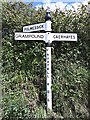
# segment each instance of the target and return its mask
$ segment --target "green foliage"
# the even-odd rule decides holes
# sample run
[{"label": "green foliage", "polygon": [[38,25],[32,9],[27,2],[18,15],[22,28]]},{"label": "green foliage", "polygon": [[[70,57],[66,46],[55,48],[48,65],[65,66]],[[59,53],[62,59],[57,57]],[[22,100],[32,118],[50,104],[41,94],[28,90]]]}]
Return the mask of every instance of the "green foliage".
[{"label": "green foliage", "polygon": [[[59,114],[59,111],[62,113],[60,114],[66,118],[69,116],[74,118],[77,117],[75,118],[85,117],[85,115],[89,116],[88,109],[87,111],[86,104],[88,104],[88,88],[89,72],[83,67],[82,67],[78,64],[72,63],[64,61],[63,65],[62,62],[62,60],[58,60],[58,66],[56,70],[56,66],[55,69],[55,73],[52,74],[54,74],[53,81],[52,89],[53,91],[53,100],[55,104],[53,106],[54,110],[58,112]],[[55,63],[53,64],[57,64],[57,62]],[[62,65],[62,66],[60,65],[61,63]],[[58,99],[59,98],[61,99]]]},{"label": "green foliage", "polygon": [[4,112],[5,110],[4,115],[4,119],[7,120],[18,119],[16,120],[21,119],[27,119],[31,117],[30,111],[31,112],[29,108],[29,105],[25,102],[24,97],[20,92],[20,91],[15,92],[9,91],[10,92],[6,95],[5,96],[3,103],[4,101]]},{"label": "green foliage", "polygon": [[37,108],[35,114],[35,118],[46,118],[47,117],[46,110],[41,106]]},{"label": "green foliage", "polygon": [[69,11],[62,12],[59,10],[55,10],[57,11],[51,13],[52,17],[52,28],[53,32],[76,32],[78,35],[78,42],[52,42],[52,78],[53,82],[52,86],[53,96],[53,111],[46,113],[46,92],[45,59],[45,46],[44,42],[22,41],[14,41],[14,31],[22,31],[22,26],[41,22],[45,22],[44,20],[45,14],[45,10],[41,7],[37,12],[32,4],[27,5],[21,2],[14,2],[12,3],[8,2],[3,4],[2,24],[3,28],[2,51],[3,52],[2,57],[3,62],[2,63],[3,69],[2,67],[3,80],[2,78],[3,94],[3,102],[2,106],[3,110],[3,120],[27,120],[33,118],[72,118],[85,118],[89,116],[88,97],[88,90],[90,71],[90,53],[89,34],[88,29],[89,31],[89,18],[90,16],[87,11],[86,6],[82,6],[77,12]]}]

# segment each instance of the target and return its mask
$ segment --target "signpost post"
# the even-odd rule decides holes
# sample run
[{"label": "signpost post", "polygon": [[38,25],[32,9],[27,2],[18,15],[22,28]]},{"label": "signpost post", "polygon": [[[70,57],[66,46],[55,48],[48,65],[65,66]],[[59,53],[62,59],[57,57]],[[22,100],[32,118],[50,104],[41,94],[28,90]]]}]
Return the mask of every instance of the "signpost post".
[{"label": "signpost post", "polygon": [[46,85],[47,99],[47,112],[49,108],[51,111],[52,109],[52,92],[51,88],[52,84],[51,75],[51,39],[52,41],[51,36],[51,20],[50,11],[47,11],[45,18],[46,23],[45,24],[46,37],[45,41],[46,39],[45,43],[46,41]]},{"label": "signpost post", "polygon": [[[46,83],[47,99],[47,111],[48,109],[52,111],[52,92],[51,88],[52,84],[51,75],[51,45],[53,41],[77,41],[77,34],[75,33],[51,33],[51,21],[50,10],[48,9],[46,13],[45,19],[45,23],[36,24],[32,25],[26,26],[23,27],[23,32],[15,32],[15,40],[34,40],[41,41],[45,41],[46,45]],[[44,30],[47,32],[45,33],[31,33],[29,32],[37,31],[41,31],[39,30]]]}]

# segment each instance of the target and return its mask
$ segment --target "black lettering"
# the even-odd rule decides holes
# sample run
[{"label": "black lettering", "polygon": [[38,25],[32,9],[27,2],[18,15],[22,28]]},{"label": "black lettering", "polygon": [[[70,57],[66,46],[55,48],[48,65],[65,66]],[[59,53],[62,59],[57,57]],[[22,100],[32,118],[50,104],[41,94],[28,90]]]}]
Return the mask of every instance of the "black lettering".
[{"label": "black lettering", "polygon": [[68,36],[68,38],[72,38],[72,36]]},{"label": "black lettering", "polygon": [[67,35],[66,38],[67,38],[71,37]]},{"label": "black lettering", "polygon": [[49,93],[49,89],[47,92]]},{"label": "black lettering", "polygon": [[49,64],[46,65],[49,66]]},{"label": "black lettering", "polygon": [[48,74],[47,77],[48,78],[49,78]]},{"label": "black lettering", "polygon": [[57,38],[58,38],[57,34],[56,37]]},{"label": "black lettering", "polygon": [[52,37],[55,38],[55,35]]},{"label": "black lettering", "polygon": [[28,31],[29,31],[29,28],[25,29]]},{"label": "black lettering", "polygon": [[44,38],[43,34],[42,36],[41,34],[41,38]]},{"label": "black lettering", "polygon": [[28,30],[26,29],[28,28],[24,28],[24,31]]},{"label": "black lettering", "polygon": [[15,36],[16,38],[20,37],[20,33],[19,36],[17,33]]},{"label": "black lettering", "polygon": [[60,38],[60,36],[56,35],[54,35],[53,38]]},{"label": "black lettering", "polygon": [[49,74],[48,71],[47,74]]},{"label": "black lettering", "polygon": [[63,35],[61,35],[61,38],[63,38]]},{"label": "black lettering", "polygon": [[30,30],[34,30],[34,27],[30,27]]},{"label": "black lettering", "polygon": [[41,25],[42,28],[44,28],[44,25]]},{"label": "black lettering", "polygon": [[34,26],[34,30],[37,29],[37,26]]},{"label": "black lettering", "polygon": [[39,27],[41,26],[37,26],[37,29],[41,28]]},{"label": "black lettering", "polygon": [[49,68],[46,69],[49,70]]},{"label": "black lettering", "polygon": [[31,36],[29,35],[25,35],[26,38],[29,38]]},{"label": "black lettering", "polygon": [[26,35],[22,35],[21,38],[22,38]]},{"label": "black lettering", "polygon": [[46,62],[49,63],[49,61]]},{"label": "black lettering", "polygon": [[73,39],[75,39],[75,36],[73,36]]},{"label": "black lettering", "polygon": [[34,36],[33,34],[29,37],[34,38],[35,38],[35,34]]}]

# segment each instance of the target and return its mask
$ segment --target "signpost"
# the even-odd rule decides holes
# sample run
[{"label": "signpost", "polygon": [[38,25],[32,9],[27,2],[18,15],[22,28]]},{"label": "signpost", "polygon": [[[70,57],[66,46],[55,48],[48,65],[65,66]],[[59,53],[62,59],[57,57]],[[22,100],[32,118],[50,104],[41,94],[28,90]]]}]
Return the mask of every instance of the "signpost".
[{"label": "signpost", "polygon": [[[45,19],[45,23],[36,24],[32,25],[26,26],[23,27],[23,32],[15,32],[15,40],[34,40],[45,41],[46,45],[46,82],[47,98],[47,111],[48,109],[52,110],[52,92],[51,88],[52,84],[51,75],[51,43],[54,41],[77,41],[77,34],[75,33],[51,33],[51,18],[49,8],[46,13]],[[30,32],[37,31],[41,31],[39,30],[44,30],[47,32],[45,33],[28,33]]]}]

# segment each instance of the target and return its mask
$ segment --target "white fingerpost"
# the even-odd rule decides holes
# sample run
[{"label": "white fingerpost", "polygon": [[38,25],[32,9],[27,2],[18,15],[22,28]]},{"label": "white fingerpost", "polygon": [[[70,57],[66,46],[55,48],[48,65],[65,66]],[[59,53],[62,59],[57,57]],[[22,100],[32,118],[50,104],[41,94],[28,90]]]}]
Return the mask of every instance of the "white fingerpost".
[{"label": "white fingerpost", "polygon": [[52,110],[52,92],[51,88],[52,84],[51,79],[51,41],[52,43],[51,39],[50,34],[51,36],[50,32],[51,34],[51,18],[49,8],[46,13],[45,20],[46,21],[45,24],[46,38],[45,36],[46,50],[46,85],[47,99],[47,111],[50,110]]},{"label": "white fingerpost", "polygon": [[[52,111],[52,92],[51,88],[52,84],[51,73],[51,45],[53,41],[77,41],[77,34],[75,33],[51,33],[51,21],[50,10],[48,7],[45,18],[45,23],[41,23],[32,25],[26,26],[23,27],[23,32],[15,32],[15,40],[28,40],[41,41],[45,41],[46,47],[46,84],[47,100],[47,111],[50,110]],[[38,31],[40,30],[44,30],[47,32],[45,33],[29,33],[34,31]]]}]

